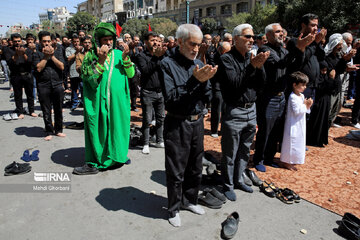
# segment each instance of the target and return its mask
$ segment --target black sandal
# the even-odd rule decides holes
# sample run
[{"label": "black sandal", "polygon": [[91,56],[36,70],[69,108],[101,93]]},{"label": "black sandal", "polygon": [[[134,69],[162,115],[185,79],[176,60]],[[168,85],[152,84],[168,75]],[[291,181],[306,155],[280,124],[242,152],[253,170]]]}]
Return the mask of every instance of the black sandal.
[{"label": "black sandal", "polygon": [[273,198],[277,195],[276,194],[272,187],[271,188],[267,182],[263,182],[259,187],[261,192],[262,192],[269,197]]},{"label": "black sandal", "polygon": [[289,192],[282,190],[284,189],[279,189],[279,191],[276,195],[277,198],[283,202],[287,204],[293,204],[294,202],[294,198],[292,194],[288,195],[289,194],[285,194]]}]

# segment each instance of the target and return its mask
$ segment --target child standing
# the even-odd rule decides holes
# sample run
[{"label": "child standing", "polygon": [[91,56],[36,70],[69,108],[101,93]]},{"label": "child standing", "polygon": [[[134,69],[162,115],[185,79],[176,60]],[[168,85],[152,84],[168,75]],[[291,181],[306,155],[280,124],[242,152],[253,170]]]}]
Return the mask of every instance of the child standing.
[{"label": "child standing", "polygon": [[313,103],[313,99],[305,99],[302,93],[306,89],[306,85],[309,80],[307,76],[300,72],[295,72],[289,76],[292,84],[293,90],[289,97],[287,107],[283,139],[282,143],[281,154],[279,165],[282,167],[292,170],[297,170],[294,164],[303,164],[305,160],[306,136],[306,113],[310,113],[310,108]]}]

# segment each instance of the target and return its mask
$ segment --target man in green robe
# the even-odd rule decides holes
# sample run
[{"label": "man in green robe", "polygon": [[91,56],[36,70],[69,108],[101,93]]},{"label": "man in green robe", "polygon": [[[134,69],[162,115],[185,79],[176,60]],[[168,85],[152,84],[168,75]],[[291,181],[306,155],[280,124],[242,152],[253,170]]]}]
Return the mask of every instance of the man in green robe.
[{"label": "man in green robe", "polygon": [[83,83],[84,107],[85,152],[85,159],[86,163],[84,166],[75,168],[73,173],[78,175],[93,174],[98,173],[99,169],[104,169],[125,163],[129,160],[127,156],[129,144],[130,128],[130,96],[128,84],[128,79],[134,76],[135,70],[133,64],[128,56],[129,50],[128,46],[124,44],[124,51],[115,49],[116,32],[114,26],[109,23],[101,23],[96,26],[94,33],[92,50],[87,53],[85,57],[81,68]]}]

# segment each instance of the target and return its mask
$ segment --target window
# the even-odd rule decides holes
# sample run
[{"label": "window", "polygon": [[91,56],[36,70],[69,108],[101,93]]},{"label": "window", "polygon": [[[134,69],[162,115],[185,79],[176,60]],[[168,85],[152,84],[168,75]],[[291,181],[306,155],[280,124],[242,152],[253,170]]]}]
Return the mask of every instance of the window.
[{"label": "window", "polygon": [[227,14],[231,14],[232,12],[231,5],[225,5],[221,6],[221,13],[222,15]]},{"label": "window", "polygon": [[247,12],[248,12],[248,3],[246,2],[240,2],[242,3],[238,3],[236,6],[236,13]]},{"label": "window", "polygon": [[211,17],[212,16],[216,16],[216,7],[210,7],[206,9],[206,16]]}]

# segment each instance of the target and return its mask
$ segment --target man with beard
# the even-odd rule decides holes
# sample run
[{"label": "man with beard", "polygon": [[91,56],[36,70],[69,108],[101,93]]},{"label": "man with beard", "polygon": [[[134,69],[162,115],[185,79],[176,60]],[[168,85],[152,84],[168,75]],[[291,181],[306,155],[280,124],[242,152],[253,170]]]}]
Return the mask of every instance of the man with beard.
[{"label": "man with beard", "polygon": [[225,196],[232,201],[236,201],[236,196],[234,191],[234,187],[250,193],[254,191],[245,184],[243,174],[247,166],[250,155],[250,149],[256,130],[256,108],[255,104],[257,93],[261,89],[264,84],[265,78],[265,73],[263,69],[263,64],[269,56],[270,52],[265,52],[259,53],[255,58],[250,52],[254,42],[254,35],[252,26],[248,24],[241,24],[234,28],[233,32],[234,48],[220,57],[219,74],[223,77],[220,83],[220,87],[225,105],[222,117],[222,126],[221,130],[222,136],[221,143],[223,156],[221,161]]},{"label": "man with beard", "polygon": [[97,174],[100,168],[104,170],[114,167],[120,166],[129,161],[127,156],[130,137],[130,102],[128,82],[128,77],[134,76],[134,69],[133,64],[128,56],[129,52],[127,45],[124,45],[124,51],[115,49],[116,33],[115,27],[110,23],[101,22],[95,27],[92,45],[92,49],[85,56],[81,69],[81,77],[83,81],[84,97],[84,120],[85,142],[85,165],[74,169],[73,173],[78,175]]},{"label": "man with beard", "polygon": [[8,48],[5,52],[5,58],[9,66],[10,72],[10,80],[14,90],[14,95],[16,108],[12,117],[14,119],[20,118],[20,119],[24,118],[25,111],[23,107],[23,101],[22,97],[24,88],[27,99],[27,102],[30,116],[37,117],[37,114],[34,113],[34,99],[33,90],[34,84],[31,72],[32,66],[31,60],[32,58],[32,50],[23,46],[22,41],[21,35],[17,33],[11,35],[11,39],[13,43],[13,46]]},{"label": "man with beard", "polygon": [[181,221],[179,213],[180,208],[188,210],[201,215],[205,213],[204,209],[197,205],[198,197],[198,193],[201,181],[202,171],[202,158],[204,151],[203,140],[204,142],[204,120],[203,116],[206,111],[204,102],[208,101],[211,92],[211,88],[208,80],[215,75],[217,68],[210,65],[204,65],[200,60],[196,59],[202,41],[203,35],[198,26],[191,24],[184,24],[179,26],[176,32],[176,36],[179,46],[175,51],[175,55],[164,58],[161,62],[161,67],[163,75],[163,91],[167,113],[164,125],[165,153],[165,166],[167,185],[169,222],[172,226],[177,227],[181,226]]},{"label": "man with beard", "polygon": [[[33,54],[33,65],[35,70],[34,74],[36,78],[39,97],[40,105],[43,113],[43,117],[45,125],[45,130],[47,135],[44,139],[48,141],[51,140],[53,134],[60,137],[64,137],[66,136],[63,132],[63,123],[62,104],[64,92],[62,84],[62,72],[64,69],[64,61],[61,49],[57,47],[55,37],[54,35],[52,40],[50,33],[46,31],[41,31],[38,36],[41,43],[41,49]],[[55,123],[53,126],[52,122],[51,111],[53,107]]]},{"label": "man with beard", "polygon": [[259,171],[265,172],[267,168],[263,165],[271,165],[277,150],[277,143],[281,143],[284,124],[285,96],[284,92],[287,85],[287,72],[302,64],[304,59],[304,53],[305,49],[314,39],[314,35],[309,35],[302,39],[300,36],[297,40],[296,51],[289,53],[283,46],[283,30],[280,24],[274,23],[269,25],[265,28],[265,32],[268,42],[259,48],[258,53],[270,51],[270,55],[264,64],[264,68],[266,73],[265,90],[257,99],[257,115],[258,131],[256,137],[255,151],[254,158],[255,168]]}]

